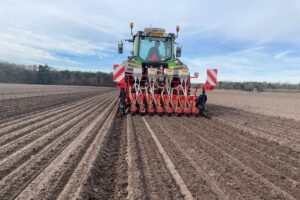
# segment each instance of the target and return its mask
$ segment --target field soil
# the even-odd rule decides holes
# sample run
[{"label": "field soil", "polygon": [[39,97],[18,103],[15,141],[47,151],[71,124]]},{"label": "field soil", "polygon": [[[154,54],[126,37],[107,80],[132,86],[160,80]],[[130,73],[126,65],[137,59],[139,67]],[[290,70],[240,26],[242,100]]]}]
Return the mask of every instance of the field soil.
[{"label": "field soil", "polygon": [[266,115],[285,118],[292,119],[300,121],[300,93],[294,93],[272,92],[266,92],[256,93],[243,91],[227,90],[214,90],[209,92],[208,93],[209,97],[208,101],[213,104],[240,109],[247,111],[258,113]]},{"label": "field soil", "polygon": [[[8,100],[4,97],[0,102],[2,111],[0,115],[0,199],[85,199],[228,199],[290,199],[295,200],[300,198],[300,122],[282,115],[268,114],[258,109],[250,112],[240,105],[248,101],[248,96],[228,93],[221,91],[209,92],[209,118],[127,115],[122,117],[117,112],[117,100],[118,92],[115,88],[79,87],[72,91],[55,93],[51,87],[45,86],[42,95],[26,94],[26,90],[33,90],[26,86],[23,90],[25,96]],[[236,106],[219,103],[223,99],[230,99],[231,95],[233,103],[238,98],[246,98]],[[10,93],[17,93],[12,87]]]}]

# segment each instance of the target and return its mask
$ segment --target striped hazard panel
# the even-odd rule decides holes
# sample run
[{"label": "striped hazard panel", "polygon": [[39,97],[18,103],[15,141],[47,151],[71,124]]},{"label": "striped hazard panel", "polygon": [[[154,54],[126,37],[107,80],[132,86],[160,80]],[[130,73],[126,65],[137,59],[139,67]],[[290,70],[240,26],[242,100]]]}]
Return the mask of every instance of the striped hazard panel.
[{"label": "striped hazard panel", "polygon": [[124,80],[125,76],[125,66],[116,64],[113,66],[114,70],[114,74],[113,76],[114,82],[120,82]]},{"label": "striped hazard panel", "polygon": [[216,69],[207,69],[207,74],[206,85],[209,86],[216,86],[217,84],[217,74],[218,70]]}]

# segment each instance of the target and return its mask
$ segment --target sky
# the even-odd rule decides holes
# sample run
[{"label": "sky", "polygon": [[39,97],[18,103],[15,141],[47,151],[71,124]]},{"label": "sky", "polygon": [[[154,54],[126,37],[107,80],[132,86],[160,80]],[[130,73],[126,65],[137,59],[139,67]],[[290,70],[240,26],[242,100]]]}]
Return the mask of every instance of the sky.
[{"label": "sky", "polygon": [[171,1],[167,0],[128,0],[124,1],[108,0],[0,0],[0,60],[25,64],[47,64],[58,69],[64,69],[86,71],[100,71],[111,72],[113,64],[121,63],[128,55],[131,45],[126,42],[126,52],[122,55],[117,55],[117,42],[122,39],[130,38],[129,22],[135,22],[134,32],[150,26],[165,28],[167,32],[175,32],[176,25],[180,25],[181,29],[177,40],[182,46],[182,61],[188,65],[191,71],[200,73],[199,81],[205,81],[207,68],[215,68],[219,69],[218,80],[227,81],[261,81],[291,83],[300,83],[300,0],[184,0]]}]

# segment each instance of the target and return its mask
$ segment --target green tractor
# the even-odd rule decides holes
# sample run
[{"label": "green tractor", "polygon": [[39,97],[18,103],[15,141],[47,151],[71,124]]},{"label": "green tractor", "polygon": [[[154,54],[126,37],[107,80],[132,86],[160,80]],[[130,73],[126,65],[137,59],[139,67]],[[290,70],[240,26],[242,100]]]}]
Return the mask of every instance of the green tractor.
[{"label": "green tractor", "polygon": [[[123,41],[133,43],[133,51],[131,51],[131,56],[120,65],[114,65],[114,80],[120,90],[120,104],[123,109],[127,108],[131,114],[139,113],[143,115],[147,113],[151,115],[155,113],[161,115],[166,114],[170,116],[174,114],[177,116],[184,115],[188,116],[191,115],[198,116],[202,114],[206,115],[206,109],[205,105],[207,98],[205,91],[213,89],[216,84],[217,69],[211,69],[207,71],[208,77],[205,86],[199,86],[195,88],[194,95],[191,95],[191,85],[190,78],[198,78],[198,73],[194,73],[194,76],[190,76],[189,68],[178,58],[181,56],[181,46],[175,41],[178,36],[179,26],[176,26],[176,34],[172,33],[166,33],[164,29],[160,28],[147,28],[143,31],[139,31],[135,34],[132,33],[133,23],[130,24],[132,39],[121,40],[118,44],[118,53],[123,54]],[[198,88],[202,89],[202,94],[198,97],[196,96]]]}]

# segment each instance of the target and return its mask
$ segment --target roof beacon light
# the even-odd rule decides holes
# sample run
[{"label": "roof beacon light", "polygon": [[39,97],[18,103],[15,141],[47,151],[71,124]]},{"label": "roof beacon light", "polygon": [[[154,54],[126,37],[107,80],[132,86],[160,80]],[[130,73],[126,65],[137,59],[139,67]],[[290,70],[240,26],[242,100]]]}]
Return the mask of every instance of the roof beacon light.
[{"label": "roof beacon light", "polygon": [[134,22],[130,22],[131,34],[132,36],[133,34],[132,30],[134,26]]},{"label": "roof beacon light", "polygon": [[176,27],[177,37],[178,35],[178,33],[180,29],[180,26],[178,24]]},{"label": "roof beacon light", "polygon": [[130,22],[130,27],[133,28],[134,26],[134,22]]}]

